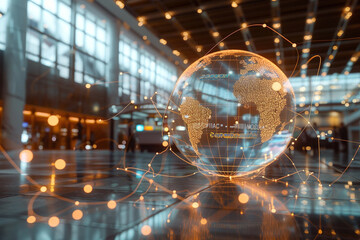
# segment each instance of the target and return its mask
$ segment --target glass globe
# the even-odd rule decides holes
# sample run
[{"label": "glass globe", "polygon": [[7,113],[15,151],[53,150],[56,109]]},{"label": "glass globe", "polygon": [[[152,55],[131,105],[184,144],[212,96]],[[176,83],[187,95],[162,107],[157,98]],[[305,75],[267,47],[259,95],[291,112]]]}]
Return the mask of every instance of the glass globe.
[{"label": "glass globe", "polygon": [[238,50],[224,50],[204,56],[189,66],[180,76],[170,97],[164,123],[169,130],[168,134],[171,141],[175,143],[180,152],[185,156],[184,160],[193,165],[197,166],[200,171],[205,174],[228,177],[246,176],[257,172],[271,163],[285,150],[292,136],[294,127],[295,109],[295,99],[292,87],[287,77],[277,66],[262,56],[250,52]]}]

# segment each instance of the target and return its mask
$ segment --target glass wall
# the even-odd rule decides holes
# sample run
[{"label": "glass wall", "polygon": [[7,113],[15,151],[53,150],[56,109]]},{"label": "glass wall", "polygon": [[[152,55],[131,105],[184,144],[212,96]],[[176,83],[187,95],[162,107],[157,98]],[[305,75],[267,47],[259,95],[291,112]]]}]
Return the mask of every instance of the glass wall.
[{"label": "glass wall", "polygon": [[120,71],[119,78],[119,94],[123,100],[134,100],[139,101],[145,98],[149,98],[156,92],[158,91],[157,102],[165,104],[167,103],[167,99],[177,79],[177,70],[175,66],[167,61],[152,49],[146,45],[143,40],[135,36],[129,31],[124,30],[120,32],[119,51],[119,67]]},{"label": "glass wall", "polygon": [[70,69],[71,43],[71,21],[72,17],[71,4],[71,0],[28,0],[28,15],[27,46],[26,48],[27,58],[35,62],[39,62],[43,65],[56,69],[56,74],[63,78],[69,78],[70,74],[69,67]]},{"label": "glass wall", "polygon": [[[360,73],[353,73],[348,75],[338,74],[328,75],[324,77],[322,76],[315,76],[303,78],[298,77],[296,78],[290,78],[290,81],[293,87],[295,93],[296,99],[297,104],[302,107],[311,103],[316,104],[328,104],[339,103],[346,104],[347,99],[351,97],[351,92],[356,89],[360,87]],[[357,100],[354,101],[356,104]]]},{"label": "glass wall", "polygon": [[6,37],[6,25],[7,27],[6,20],[6,15],[8,4],[8,0],[2,0],[0,4],[0,50],[4,50],[5,49]]},{"label": "glass wall", "polygon": [[[70,79],[79,84],[94,83],[108,86],[107,82],[114,81],[114,79],[107,79],[110,59],[110,39],[112,35],[111,31],[117,32],[114,26],[109,24],[112,18],[92,4],[85,1],[59,0],[28,0],[28,22],[26,56],[31,61],[39,63],[44,66],[48,67],[48,71],[64,79]],[[138,101],[151,97],[157,90],[158,95],[157,102],[165,103],[177,79],[177,71],[176,67],[151,47],[145,44],[145,41],[130,30],[122,28],[119,37],[119,52],[118,56],[120,74],[119,75],[119,95],[123,101],[134,100]],[[0,48],[2,43],[3,35],[0,35]],[[0,10],[6,8],[2,4]]]}]

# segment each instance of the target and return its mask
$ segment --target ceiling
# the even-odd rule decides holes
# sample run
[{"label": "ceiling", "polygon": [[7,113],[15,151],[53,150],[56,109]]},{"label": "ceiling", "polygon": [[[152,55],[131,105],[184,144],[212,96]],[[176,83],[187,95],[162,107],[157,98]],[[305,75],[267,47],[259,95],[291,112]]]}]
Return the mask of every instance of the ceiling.
[{"label": "ceiling", "polygon": [[[203,56],[217,43],[223,38],[245,25],[250,26],[227,38],[223,43],[211,51],[217,51],[221,49],[237,49],[250,50],[267,58],[278,65],[290,76],[297,61],[297,49],[299,53],[299,64],[295,72],[295,76],[316,75],[319,62],[316,58],[306,65],[306,61],[315,55],[320,55],[322,59],[320,74],[326,74],[356,72],[360,72],[360,65],[358,59],[360,55],[360,5],[358,0],[240,0],[231,1],[226,0],[126,0],[125,8],[156,35],[160,38],[165,39],[169,47],[179,52],[182,59],[190,63]],[[278,36],[268,28],[261,27],[264,23],[280,32],[293,43],[297,44],[296,48],[283,39],[275,40]],[[252,24],[260,25],[251,27]]]}]

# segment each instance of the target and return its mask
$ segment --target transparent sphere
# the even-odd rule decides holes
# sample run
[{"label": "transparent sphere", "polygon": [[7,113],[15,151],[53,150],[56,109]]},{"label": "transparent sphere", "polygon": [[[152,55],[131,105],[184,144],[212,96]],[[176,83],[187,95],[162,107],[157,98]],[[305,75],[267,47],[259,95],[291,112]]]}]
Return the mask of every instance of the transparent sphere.
[{"label": "transparent sphere", "polygon": [[295,109],[295,99],[292,87],[287,77],[277,66],[265,58],[250,52],[238,50],[224,50],[204,56],[189,66],[179,78],[170,97],[164,123],[169,130],[170,140],[175,143],[180,152],[185,156],[187,162],[198,167],[201,173],[220,176],[244,176],[258,172],[275,160],[286,148],[291,138],[294,127]]}]

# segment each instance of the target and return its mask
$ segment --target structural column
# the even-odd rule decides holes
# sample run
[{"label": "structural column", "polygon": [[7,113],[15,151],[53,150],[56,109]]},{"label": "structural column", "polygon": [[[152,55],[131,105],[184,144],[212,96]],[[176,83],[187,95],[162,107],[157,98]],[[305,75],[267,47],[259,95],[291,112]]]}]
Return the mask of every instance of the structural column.
[{"label": "structural column", "polygon": [[26,44],[27,16],[27,0],[11,0],[8,7],[7,16],[7,30],[6,47],[4,57],[4,75],[3,90],[3,105],[2,124],[1,128],[2,134],[2,145],[8,150],[19,149],[22,148],[21,139],[23,116],[23,111],[25,103],[26,83],[26,56],[25,58]]}]

